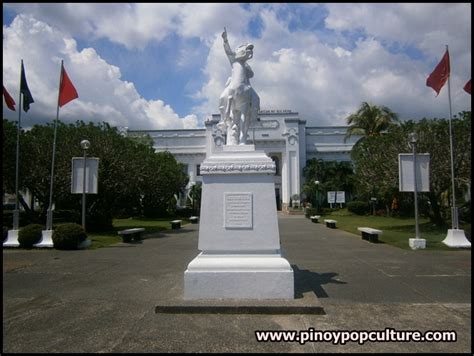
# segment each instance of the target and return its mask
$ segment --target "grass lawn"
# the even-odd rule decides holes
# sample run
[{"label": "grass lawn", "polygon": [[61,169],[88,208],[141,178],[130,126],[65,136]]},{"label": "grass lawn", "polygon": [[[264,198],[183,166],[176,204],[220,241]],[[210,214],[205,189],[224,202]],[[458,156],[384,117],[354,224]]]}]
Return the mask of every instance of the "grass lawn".
[{"label": "grass lawn", "polygon": [[[410,249],[409,244],[409,238],[415,238],[415,218],[388,217],[374,216],[363,216],[351,214],[346,208],[321,217],[321,222],[324,219],[332,219],[337,220],[337,228],[361,236],[361,233],[356,229],[359,227],[369,227],[382,230],[383,234],[379,235],[379,242],[386,243],[404,249]],[[427,218],[419,218],[419,229],[420,237],[426,240],[426,250],[457,250],[459,249],[450,248],[442,243],[446,236],[448,227],[438,227],[430,222]],[[468,237],[470,233],[470,225],[460,226],[465,232]]]},{"label": "grass lawn", "polygon": [[178,217],[179,218],[137,218],[113,219],[113,224],[114,230],[106,232],[96,233],[89,233],[88,237],[92,242],[90,249],[94,249],[107,246],[118,243],[122,241],[122,237],[118,235],[118,231],[133,228],[145,228],[145,232],[141,236],[145,238],[151,238],[156,237],[158,232],[165,230],[170,230],[171,228],[170,221],[176,219],[182,219],[182,226],[190,222],[187,219]]}]

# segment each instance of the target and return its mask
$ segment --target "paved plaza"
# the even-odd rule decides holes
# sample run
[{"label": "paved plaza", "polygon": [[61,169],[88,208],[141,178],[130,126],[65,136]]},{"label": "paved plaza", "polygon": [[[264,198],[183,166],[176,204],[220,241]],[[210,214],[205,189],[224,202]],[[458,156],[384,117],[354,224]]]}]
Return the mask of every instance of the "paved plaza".
[{"label": "paved plaza", "polygon": [[[189,224],[178,230],[160,233],[139,243],[122,243],[95,250],[72,251],[3,249],[3,353],[28,352],[253,352],[471,352],[471,250],[452,251],[404,250],[381,243],[375,244],[363,240],[359,236],[311,222],[302,216],[288,216],[279,214],[279,224],[283,254],[295,270],[295,296],[300,300],[315,298],[324,310],[323,314],[222,314],[209,311],[202,313],[155,313],[155,307],[163,300],[182,302],[183,288],[183,274],[188,264],[198,253],[198,224]],[[398,330],[441,331],[456,331],[457,342],[381,342],[334,344],[330,342],[256,342],[255,330],[314,330],[379,331],[387,328]]]}]

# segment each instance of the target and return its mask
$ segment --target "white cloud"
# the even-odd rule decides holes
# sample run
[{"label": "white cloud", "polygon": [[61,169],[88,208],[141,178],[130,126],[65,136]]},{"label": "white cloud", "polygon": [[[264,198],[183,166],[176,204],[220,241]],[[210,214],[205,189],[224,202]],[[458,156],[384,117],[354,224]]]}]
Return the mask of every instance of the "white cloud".
[{"label": "white cloud", "polygon": [[[331,11],[326,24],[338,30],[354,29],[363,26],[369,35],[356,41],[351,49],[338,46],[333,47],[321,42],[315,33],[295,30],[290,32],[287,23],[279,19],[273,7],[266,8],[258,7],[263,26],[261,37],[252,41],[255,45],[254,58],[249,62],[255,74],[251,82],[260,97],[262,109],[278,108],[295,110],[311,125],[345,125],[345,117],[357,110],[363,100],[378,105],[386,105],[399,114],[402,119],[419,119],[423,117],[448,117],[446,89],[436,98],[433,90],[425,85],[426,79],[444,52],[444,48],[438,48],[438,56],[426,63],[402,53],[391,53],[384,44],[387,40],[400,42],[426,51],[436,47],[435,42],[442,38],[453,38],[456,31],[451,28],[431,26],[423,33],[423,25],[430,21],[421,15],[422,5],[413,5],[414,13],[405,20],[404,15],[409,13],[411,4],[399,5],[328,5]],[[208,100],[196,108],[198,113],[217,112],[217,100],[231,71],[222,46],[222,38],[217,38],[212,44],[205,70],[208,79],[197,96]],[[463,110],[470,110],[470,96],[462,91],[464,84],[470,77],[470,43],[462,48],[453,48],[452,63],[451,86],[458,89],[452,93],[454,113]],[[454,13],[463,9],[455,6],[449,9],[451,24],[459,20]],[[428,15],[444,10],[443,4],[428,7]],[[250,39],[230,37],[232,48]],[[470,21],[466,24],[458,25],[457,28],[470,27]],[[423,18],[422,24],[416,24],[417,18]],[[410,37],[409,32],[417,30],[417,34]],[[430,38],[436,31],[440,31],[436,38]],[[464,13],[461,18],[466,19]]]},{"label": "white cloud", "polygon": [[413,45],[428,55],[433,56],[439,55],[440,49],[446,44],[453,48],[457,48],[461,51],[471,51],[471,3],[434,3],[374,4],[338,4],[334,3],[327,5],[329,12],[326,22],[326,26],[337,31],[363,29],[367,35],[377,37],[381,39]]},{"label": "white cloud", "polygon": [[31,118],[30,124],[40,121],[49,122],[55,117],[60,63],[60,58],[64,59],[65,67],[79,94],[79,98],[60,109],[60,120],[65,121],[107,121],[113,125],[130,127],[136,129],[155,129],[193,127],[198,122],[192,114],[181,120],[169,105],[158,99],[147,101],[140,96],[133,83],[122,80],[119,68],[109,64],[99,56],[93,48],[88,48],[78,51],[75,40],[65,35],[60,31],[30,16],[18,15],[9,27],[3,27],[3,70],[4,84],[13,96],[17,98],[20,59],[23,59],[29,87],[35,100],[25,118]]},{"label": "white cloud", "polygon": [[52,4],[34,3],[26,4],[7,4],[6,6],[20,13],[29,14],[40,20],[65,31],[69,36],[87,39],[88,37],[99,38],[106,38],[113,42],[121,44],[130,49],[142,49],[151,41],[159,42],[172,33],[177,33],[185,38],[196,37],[206,42],[212,41],[217,31],[221,30],[226,26],[236,32],[244,31],[248,23],[242,20],[245,16],[245,10],[237,3],[209,3],[203,4],[183,3],[163,3],[159,4],[147,3],[56,3]]},{"label": "white cloud", "polygon": [[[448,117],[446,87],[437,98],[432,89],[425,85],[426,78],[443,55],[445,44],[449,44],[451,59],[451,85],[454,113],[471,108],[470,97],[461,89],[471,75],[471,4],[327,4],[326,28],[313,32],[290,28],[289,22],[292,16],[278,16],[278,10],[292,11],[292,4],[251,4],[244,9],[239,3],[223,4],[13,4],[5,5],[19,12],[34,15],[37,20],[22,15],[9,27],[4,27],[4,85],[18,87],[19,59],[24,58],[29,83],[36,101],[32,108],[33,113],[55,112],[59,58],[64,58],[67,69],[81,96],[60,111],[64,118],[104,120],[120,125],[148,129],[193,127],[209,114],[218,112],[218,99],[231,72],[222,44],[221,31],[226,26],[232,48],[247,42],[255,43],[254,58],[249,62],[256,75],[251,81],[261,100],[261,108],[291,109],[299,112],[309,125],[344,125],[346,116],[355,111],[363,100],[388,106],[404,119],[418,119],[424,117]],[[191,78],[186,88],[198,88],[193,97],[201,103],[193,108],[194,114],[180,119],[171,107],[158,98],[146,101],[137,91],[135,84],[122,79],[120,69],[100,58],[100,49],[88,48],[78,51],[75,39],[106,38],[129,49],[130,56],[140,56],[140,50],[152,42],[160,42],[170,34],[188,39],[198,39],[203,48],[196,52],[192,46],[180,48],[173,70],[203,71],[206,79],[200,84],[196,83],[197,75]],[[260,20],[262,27],[258,38],[252,38],[246,32],[250,20]],[[195,68],[196,56],[208,54],[204,68]],[[398,51],[388,50],[397,47]]]}]

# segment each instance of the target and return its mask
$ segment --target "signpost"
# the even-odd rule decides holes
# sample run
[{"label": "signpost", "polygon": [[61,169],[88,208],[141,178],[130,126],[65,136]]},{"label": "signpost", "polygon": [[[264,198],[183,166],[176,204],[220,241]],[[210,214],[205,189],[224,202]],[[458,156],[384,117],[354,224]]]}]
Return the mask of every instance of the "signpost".
[{"label": "signpost", "polygon": [[418,218],[418,206],[417,193],[418,191],[425,192],[429,192],[429,154],[416,154],[417,135],[413,132],[410,136],[410,142],[413,152],[412,154],[399,154],[399,190],[402,192],[414,192],[415,218],[415,238],[409,238],[409,244],[412,249],[425,248],[426,246],[426,240],[420,238]]},{"label": "signpost", "polygon": [[342,204],[344,203],[345,205],[345,191],[337,191],[336,194],[336,203],[340,203],[340,208],[342,208]]},{"label": "signpost", "polygon": [[327,194],[328,203],[330,204],[330,208],[332,208],[332,204],[335,203],[336,203],[336,192],[334,191],[328,191]]},{"label": "signpost", "polygon": [[98,168],[99,160],[98,158],[86,157],[86,150],[89,148],[87,139],[80,143],[84,151],[84,158],[72,157],[72,169],[71,194],[82,194],[82,226],[86,231],[86,194],[98,194]]}]

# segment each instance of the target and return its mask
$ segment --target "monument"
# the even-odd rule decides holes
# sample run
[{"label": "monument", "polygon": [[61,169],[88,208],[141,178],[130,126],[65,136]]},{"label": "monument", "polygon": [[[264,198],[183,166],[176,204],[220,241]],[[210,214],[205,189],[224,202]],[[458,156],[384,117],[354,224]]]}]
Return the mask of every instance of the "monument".
[{"label": "monument", "polygon": [[275,163],[262,151],[256,151],[254,144],[247,144],[247,134],[250,124],[256,121],[259,108],[259,97],[251,86],[249,79],[254,75],[247,61],[253,57],[253,44],[245,44],[232,51],[228,42],[226,29],[222,35],[224,42],[224,49],[232,68],[232,75],[228,80],[219,101],[220,121],[218,125],[226,134],[226,143],[221,151],[213,153],[205,159],[200,168],[203,181],[198,247],[200,254],[190,262],[184,274],[184,299],[294,299],[294,282],[293,271],[287,260],[281,254],[274,184]]}]

